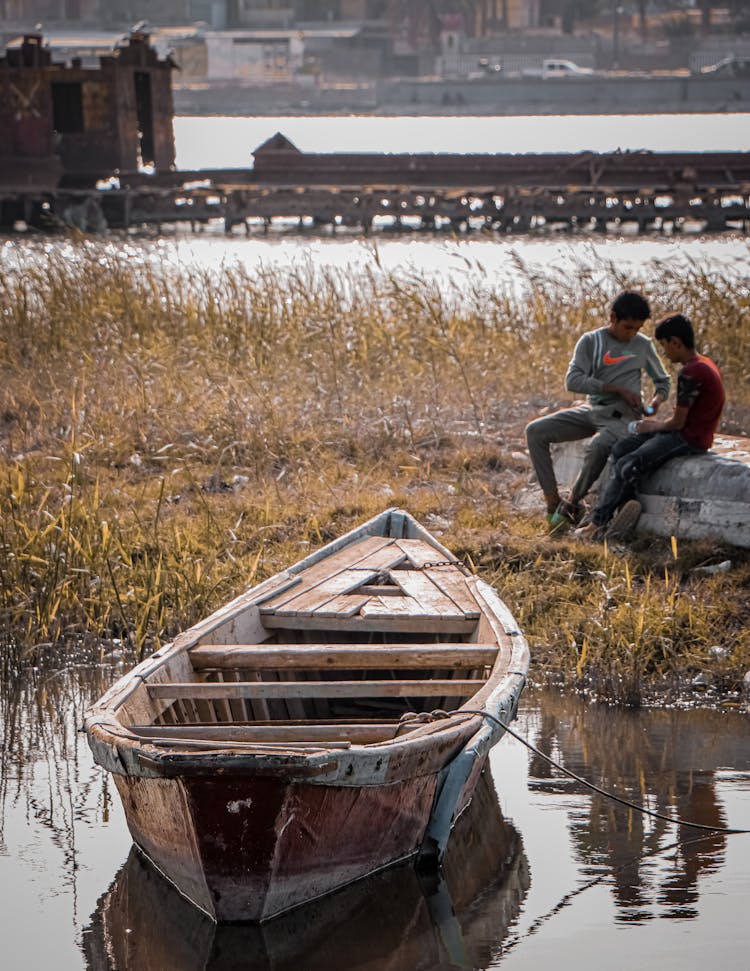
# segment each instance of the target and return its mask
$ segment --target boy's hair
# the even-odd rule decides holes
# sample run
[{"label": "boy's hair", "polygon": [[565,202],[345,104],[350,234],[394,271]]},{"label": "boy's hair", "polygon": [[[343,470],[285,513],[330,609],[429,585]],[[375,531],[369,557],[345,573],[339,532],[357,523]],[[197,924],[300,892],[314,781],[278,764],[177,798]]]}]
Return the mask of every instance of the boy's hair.
[{"label": "boy's hair", "polygon": [[690,320],[682,314],[678,313],[668,315],[660,319],[655,326],[654,336],[657,341],[663,341],[675,337],[679,338],[687,349],[693,350],[695,346],[695,340],[694,331]]},{"label": "boy's hair", "polygon": [[631,319],[644,321],[649,318],[651,313],[649,303],[641,293],[633,291],[625,291],[620,292],[613,302],[612,306],[612,310],[617,320]]}]

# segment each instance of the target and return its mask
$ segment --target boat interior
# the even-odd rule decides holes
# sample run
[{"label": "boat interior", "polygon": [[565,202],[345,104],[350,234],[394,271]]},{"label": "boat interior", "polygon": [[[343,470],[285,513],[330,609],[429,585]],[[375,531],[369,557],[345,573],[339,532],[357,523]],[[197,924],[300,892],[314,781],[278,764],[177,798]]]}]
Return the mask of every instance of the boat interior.
[{"label": "boat interior", "polygon": [[141,671],[139,685],[117,708],[121,726],[145,740],[190,747],[343,746],[381,743],[414,731],[434,731],[440,718],[474,698],[500,668],[507,667],[508,639],[473,581],[454,559],[448,560],[424,540],[366,536],[299,570],[278,575],[185,634]]}]

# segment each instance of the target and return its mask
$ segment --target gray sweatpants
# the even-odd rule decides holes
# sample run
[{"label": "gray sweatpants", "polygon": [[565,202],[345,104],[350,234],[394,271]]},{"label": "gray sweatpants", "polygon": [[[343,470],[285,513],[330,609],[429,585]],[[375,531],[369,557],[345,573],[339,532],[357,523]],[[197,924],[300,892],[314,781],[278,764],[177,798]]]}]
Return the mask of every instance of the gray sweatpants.
[{"label": "gray sweatpants", "polygon": [[531,461],[542,490],[545,496],[554,496],[558,491],[550,450],[551,444],[590,438],[585,448],[584,458],[580,472],[572,488],[570,498],[575,503],[584,498],[603,471],[612,448],[616,442],[627,434],[627,424],[639,416],[624,404],[620,407],[583,405],[561,410],[533,421],[526,426],[526,435]]}]

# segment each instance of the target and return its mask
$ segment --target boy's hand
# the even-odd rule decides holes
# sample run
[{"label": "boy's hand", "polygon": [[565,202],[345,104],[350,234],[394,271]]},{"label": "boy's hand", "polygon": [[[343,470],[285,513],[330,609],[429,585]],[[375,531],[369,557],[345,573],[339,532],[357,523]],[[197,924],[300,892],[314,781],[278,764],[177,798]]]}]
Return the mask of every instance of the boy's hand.
[{"label": "boy's hand", "polygon": [[663,401],[662,397],[657,394],[653,396],[649,405],[651,411],[646,413],[652,414],[656,414]]},{"label": "boy's hand", "polygon": [[642,403],[640,395],[623,386],[605,384],[602,389],[605,392],[619,395],[632,409],[640,412],[642,409]]}]

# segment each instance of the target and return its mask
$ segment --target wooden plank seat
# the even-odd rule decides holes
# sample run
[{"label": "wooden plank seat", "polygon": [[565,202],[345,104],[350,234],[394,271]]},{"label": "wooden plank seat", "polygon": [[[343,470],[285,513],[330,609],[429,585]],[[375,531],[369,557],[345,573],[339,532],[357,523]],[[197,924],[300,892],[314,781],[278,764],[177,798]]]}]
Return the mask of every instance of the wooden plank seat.
[{"label": "wooden plank seat", "polygon": [[175,725],[129,725],[128,730],[143,738],[177,738],[206,740],[230,744],[234,742],[297,742],[314,741],[318,742],[347,741],[359,744],[370,744],[389,740],[422,727],[422,723],[331,723],[315,722],[299,723],[282,722],[273,724],[252,723],[239,725],[235,724],[216,725],[216,723]]},{"label": "wooden plank seat", "polygon": [[[261,623],[267,629],[322,630],[341,632],[349,634],[360,633],[415,633],[443,635],[452,634],[469,635],[476,629],[477,620],[462,616],[439,616],[423,612],[401,614],[384,607],[382,613],[369,612],[364,615],[345,616],[340,614],[326,616],[318,613],[306,615],[261,614]],[[399,598],[389,597],[382,600],[397,603]],[[377,602],[378,598],[370,598],[367,607]]]},{"label": "wooden plank seat", "polygon": [[392,643],[381,645],[327,644],[314,644],[274,646],[256,645],[211,645],[195,647],[188,652],[194,670],[219,669],[288,670],[335,668],[340,669],[393,669],[397,668],[464,669],[483,668],[494,664],[498,649],[496,644],[466,644],[456,643],[434,644]]},{"label": "wooden plank seat", "polygon": [[381,537],[368,537],[327,559],[325,571],[317,563],[301,573],[295,586],[265,600],[260,607],[262,622],[267,628],[306,627],[312,629],[326,629],[334,620],[336,629],[359,630],[410,631],[423,629],[427,622],[435,632],[470,633],[480,615],[479,607],[456,562],[436,559],[436,549],[421,540],[385,540]]},{"label": "wooden plank seat", "polygon": [[[405,554],[395,544],[392,538],[377,536],[367,536],[324,559],[312,565],[298,575],[298,583],[291,591],[282,591],[264,602],[262,611],[276,610],[303,596],[316,596],[313,592],[317,587],[327,583],[337,587],[336,592],[342,592],[342,587],[348,587],[348,581],[335,580],[340,573],[358,568],[357,585],[377,576],[381,570],[393,567],[405,559]],[[326,599],[330,599],[333,594],[329,593]]]},{"label": "wooden plank seat", "polygon": [[448,697],[471,696],[485,683],[483,679],[427,680],[384,680],[345,681],[215,682],[187,682],[152,684],[146,685],[149,697],[164,699],[220,699],[247,698],[252,699],[329,698],[410,697]]}]

